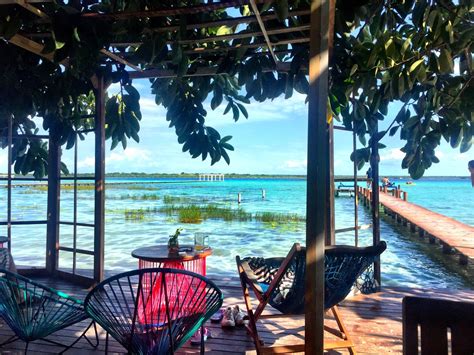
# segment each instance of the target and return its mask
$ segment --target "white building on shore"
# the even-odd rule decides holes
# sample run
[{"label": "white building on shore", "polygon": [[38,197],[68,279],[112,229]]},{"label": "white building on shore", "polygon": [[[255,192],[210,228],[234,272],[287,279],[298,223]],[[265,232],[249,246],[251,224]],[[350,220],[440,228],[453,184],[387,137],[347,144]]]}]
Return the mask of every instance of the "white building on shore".
[{"label": "white building on shore", "polygon": [[225,179],[225,177],[223,173],[200,173],[198,174],[199,178],[199,181],[224,181]]}]

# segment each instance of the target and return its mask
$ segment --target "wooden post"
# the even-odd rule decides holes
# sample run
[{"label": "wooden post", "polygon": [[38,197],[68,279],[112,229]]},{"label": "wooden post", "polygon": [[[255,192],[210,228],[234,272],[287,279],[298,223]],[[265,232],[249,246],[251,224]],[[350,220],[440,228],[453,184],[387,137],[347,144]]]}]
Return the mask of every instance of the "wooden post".
[{"label": "wooden post", "polygon": [[404,191],[403,195],[403,199],[404,201],[408,201],[408,192],[406,191]]},{"label": "wooden post", "polygon": [[325,240],[331,227],[328,223],[330,210],[327,205],[327,195],[331,189],[328,185],[329,165],[328,155],[329,151],[327,116],[328,84],[328,66],[329,0],[311,0],[310,53],[309,78],[308,137],[307,193],[306,252],[305,311],[305,354],[322,355],[324,346],[324,283],[325,269],[324,256]]},{"label": "wooden post", "polygon": [[48,180],[47,203],[47,230],[46,253],[46,266],[47,272],[51,275],[55,273],[58,267],[59,228],[60,212],[60,155],[61,157],[57,128],[58,127],[54,126],[50,128],[49,137],[48,166]]},{"label": "wooden post", "polygon": [[103,76],[98,74],[95,87],[95,200],[94,223],[94,280],[98,282],[102,281],[104,277],[104,256],[105,222],[105,94],[106,88]]},{"label": "wooden post", "polygon": [[11,254],[11,239],[12,235],[11,230],[12,226],[11,221],[12,223],[12,161],[13,129],[13,117],[11,114],[8,120],[8,150],[7,155],[8,165],[7,170],[8,174],[7,183],[7,228],[8,250]]},{"label": "wooden post", "polygon": [[[356,158],[354,158],[353,168],[354,184],[354,189],[355,193],[354,200],[354,228],[355,226],[354,233],[354,243],[357,248],[358,245],[358,204],[359,206],[358,192],[359,186],[358,188],[357,168],[358,162]],[[355,152],[357,148],[357,142],[355,130],[354,129],[352,133],[353,137],[353,152]],[[354,157],[356,156],[354,153]]]},{"label": "wooden post", "polygon": [[332,120],[328,126],[327,132],[328,146],[328,155],[327,157],[329,166],[326,177],[329,188],[329,192],[327,195],[327,208],[329,208],[329,212],[327,214],[329,228],[326,235],[326,245],[336,245],[335,232],[335,216],[334,212],[335,208],[334,189],[335,188],[334,181],[334,130]]},{"label": "wooden post", "polygon": [[[375,134],[372,135],[371,144],[371,148],[370,163],[372,171],[373,178],[372,187],[372,196],[371,200],[372,212],[372,223],[373,241],[373,245],[378,245],[380,241],[380,230],[379,201],[379,162],[380,160],[378,148],[378,140],[375,139],[377,135],[378,129],[378,121],[375,128]],[[380,257],[378,257],[374,263],[374,278],[380,287],[381,284],[381,274]]]},{"label": "wooden post", "polygon": [[239,191],[237,198],[238,196],[237,200],[238,204],[240,204],[242,200],[241,195],[241,194]]}]

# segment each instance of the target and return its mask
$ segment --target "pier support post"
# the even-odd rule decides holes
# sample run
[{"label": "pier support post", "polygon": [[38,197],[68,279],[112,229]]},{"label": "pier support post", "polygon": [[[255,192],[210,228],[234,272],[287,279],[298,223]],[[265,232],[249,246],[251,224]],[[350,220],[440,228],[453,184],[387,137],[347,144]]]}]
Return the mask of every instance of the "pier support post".
[{"label": "pier support post", "polygon": [[460,254],[459,257],[459,264],[465,266],[468,264],[468,257],[466,255],[462,254]]}]

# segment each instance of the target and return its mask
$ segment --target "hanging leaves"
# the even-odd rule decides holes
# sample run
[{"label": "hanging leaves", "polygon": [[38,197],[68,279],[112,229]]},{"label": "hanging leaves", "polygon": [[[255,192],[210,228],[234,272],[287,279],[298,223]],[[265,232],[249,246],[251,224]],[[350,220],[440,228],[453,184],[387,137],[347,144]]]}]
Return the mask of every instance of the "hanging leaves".
[{"label": "hanging leaves", "polygon": [[[114,43],[134,41],[127,47],[116,47],[116,53],[143,69],[153,68],[177,74],[176,78],[151,80],[151,89],[157,105],[163,105],[167,111],[166,120],[175,130],[178,142],[194,158],[209,159],[213,165],[222,159],[229,164],[230,137],[221,138],[219,132],[206,125],[206,104],[235,121],[250,117],[246,105],[251,101],[262,102],[280,97],[290,98],[295,92],[308,94],[307,64],[309,60],[309,47],[307,43],[275,46],[277,57],[291,67],[288,72],[270,71],[275,65],[265,46],[255,46],[263,38],[247,35],[257,31],[255,23],[209,27],[190,29],[189,24],[198,21],[185,16],[103,21],[92,21],[74,11],[68,12],[68,5],[53,2],[43,9],[51,19],[51,25],[31,21],[32,15],[16,6],[3,7],[0,16],[0,36],[7,40],[21,31],[37,30],[45,33],[43,54],[52,54],[56,62],[52,63],[0,41],[0,133],[4,134],[6,123],[1,117],[14,117],[15,129],[33,133],[32,117],[41,116],[45,130],[58,126],[60,143],[71,149],[77,141],[76,128],[93,128],[93,119],[81,119],[81,115],[94,113],[90,77],[100,72],[109,81],[122,83],[123,90],[108,98],[106,107],[107,135],[113,149],[120,145],[125,149],[129,139],[139,141],[141,115],[138,92],[131,84],[124,66],[105,63],[100,50]],[[464,153],[472,147],[474,105],[472,44],[474,36],[469,2],[462,1],[447,5],[444,1],[415,1],[393,2],[389,6],[379,2],[337,2],[333,51],[329,68],[330,88],[328,110],[333,117],[355,131],[363,145],[375,137],[378,121],[388,118],[395,121],[386,134],[398,134],[405,141],[402,165],[415,177],[421,176],[432,164],[439,161],[434,153],[442,138]],[[258,5],[262,14],[276,14],[276,18],[268,23],[270,29],[308,24],[308,16],[288,15],[309,7],[308,1],[292,0],[278,0]],[[32,144],[27,142],[15,149],[15,169],[21,173],[34,171],[40,177],[45,168],[38,161],[40,146],[29,153]],[[150,5],[146,0],[114,3],[102,2],[88,6],[86,11],[104,13],[148,10]],[[232,11],[219,10],[200,14],[200,21],[225,21],[234,16]],[[368,160],[366,147],[354,156],[360,169]],[[215,64],[218,74],[201,77],[194,73]],[[389,104],[396,101],[403,102],[403,109],[392,118]],[[271,41],[285,40],[294,35],[289,32],[272,36]],[[203,37],[225,36],[203,45],[199,40]],[[242,17],[251,15],[250,6],[239,6]],[[237,32],[241,38],[229,40],[224,37]],[[173,32],[156,31],[151,28],[175,28]],[[167,0],[159,3],[174,7],[176,2]],[[202,2],[196,0],[186,4],[192,6]],[[210,55],[200,55],[205,50],[210,50]]]}]

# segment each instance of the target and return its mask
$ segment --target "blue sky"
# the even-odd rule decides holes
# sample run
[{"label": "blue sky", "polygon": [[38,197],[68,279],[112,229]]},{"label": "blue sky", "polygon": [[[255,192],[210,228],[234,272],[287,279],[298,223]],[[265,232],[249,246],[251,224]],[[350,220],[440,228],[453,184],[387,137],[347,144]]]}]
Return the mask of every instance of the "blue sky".
[{"label": "blue sky", "polygon": [[[141,94],[141,105],[143,116],[140,133],[140,143],[130,142],[125,152],[120,145],[112,151],[108,150],[111,142],[107,142],[106,172],[145,172],[150,173],[199,172],[248,173],[279,174],[306,174],[307,110],[303,95],[296,94],[289,100],[279,99],[262,103],[253,102],[247,106],[250,119],[241,118],[238,122],[234,122],[230,114],[223,116],[224,105],[213,111],[207,106],[208,115],[207,124],[215,128],[223,135],[233,135],[231,142],[236,150],[230,154],[231,162],[229,167],[223,160],[211,167],[210,160],[192,159],[188,153],[183,153],[172,128],[168,128],[165,118],[165,110],[154,103],[154,98],[150,93],[148,79],[133,82]],[[467,175],[467,162],[474,158],[474,150],[461,154],[444,142],[436,153],[441,162],[432,166],[424,175]],[[408,175],[406,170],[401,169],[401,162],[404,154],[398,150],[405,144],[396,137],[386,137],[383,142],[388,147],[381,152],[380,170],[382,175]],[[350,132],[335,131],[335,174],[352,175],[352,164],[349,158],[352,148],[352,136]],[[79,172],[91,172],[93,168],[93,141],[92,136],[79,144]],[[0,151],[0,172],[6,172],[6,151]],[[63,160],[72,168],[72,150],[63,152]],[[398,111],[396,104],[387,117],[387,125]],[[112,86],[109,91],[111,95],[117,93],[117,87]],[[360,173],[365,174],[366,167]]]}]

